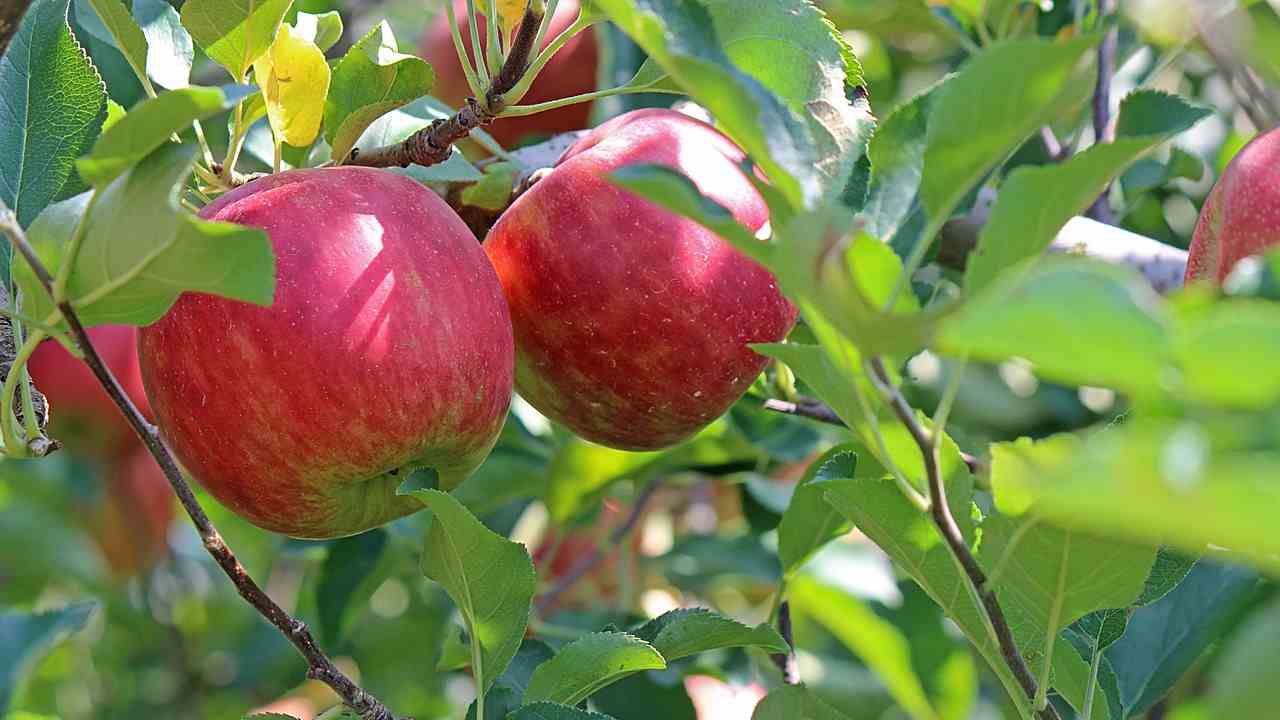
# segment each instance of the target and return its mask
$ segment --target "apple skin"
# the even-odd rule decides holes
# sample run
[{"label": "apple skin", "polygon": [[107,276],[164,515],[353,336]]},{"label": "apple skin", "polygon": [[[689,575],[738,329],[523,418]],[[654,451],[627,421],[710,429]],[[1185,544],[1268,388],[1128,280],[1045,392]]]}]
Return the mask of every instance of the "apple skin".
[{"label": "apple skin", "polygon": [[420,509],[419,501],[394,494],[411,469],[435,468],[445,489],[455,487],[483,461],[497,440],[511,397],[513,350],[509,314],[494,273],[474,236],[441,198],[407,177],[378,169],[341,167],[290,171],[256,180],[218,199],[201,211],[201,217],[263,228],[271,239],[276,259],[277,284],[274,304],[267,308],[199,293],[184,293],[162,320],[140,331],[139,345],[144,385],[165,435],[182,464],[222,503],[259,527],[300,538],[333,538],[359,533]]},{"label": "apple skin", "polygon": [[1280,244],[1280,130],[1273,130],[1255,138],[1236,154],[1211,192],[1202,209],[1189,250],[1186,281],[1211,280],[1220,285],[1240,260]]},{"label": "apple skin", "polygon": [[516,386],[522,396],[544,414],[589,440],[624,450],[652,450],[678,444],[720,416],[746,391],[768,361],[747,344],[782,341],[795,322],[797,310],[780,292],[774,276],[710,231],[610,183],[605,176],[618,168],[641,163],[666,165],[681,172],[754,232],[768,220],[766,205],[738,165],[744,154],[727,138],[705,123],[669,110],[649,109],[630,112],[605,123],[567,150],[555,168],[513,203],[491,231],[484,246],[498,273],[511,309],[517,349]]},{"label": "apple skin", "polygon": [[[98,455],[115,455],[135,447],[136,439],[131,427],[87,365],[72,355],[57,341],[49,339],[40,344],[29,359],[28,368],[32,378],[50,402],[50,434],[68,445],[71,450]],[[131,326],[105,325],[88,329],[88,334],[100,356],[140,411],[150,420],[151,412],[142,384],[136,347],[137,329]]]},{"label": "apple skin", "polygon": [[[535,104],[591,92],[596,89],[599,52],[592,28],[588,28],[567,42],[546,65],[519,104]],[[420,55],[432,65],[437,75],[431,94],[454,107],[461,107],[472,94],[467,84],[452,38],[446,13],[442,10],[431,21],[419,42]],[[536,139],[588,127],[591,103],[579,103],[527,116],[499,119],[484,128],[504,147],[512,147],[525,140]],[[543,42],[543,48],[558,34],[573,24],[579,13],[579,0],[560,0]],[[454,5],[465,47],[470,54],[471,40],[466,24],[467,4],[465,0],[455,0]],[[482,47],[486,44],[483,19],[479,27]]]},{"label": "apple skin", "polygon": [[148,570],[165,555],[168,548],[168,535],[176,516],[173,492],[159,467],[146,448],[137,441],[131,451],[113,459],[103,483],[101,504],[88,513],[88,525],[114,576],[119,580],[126,580]]}]

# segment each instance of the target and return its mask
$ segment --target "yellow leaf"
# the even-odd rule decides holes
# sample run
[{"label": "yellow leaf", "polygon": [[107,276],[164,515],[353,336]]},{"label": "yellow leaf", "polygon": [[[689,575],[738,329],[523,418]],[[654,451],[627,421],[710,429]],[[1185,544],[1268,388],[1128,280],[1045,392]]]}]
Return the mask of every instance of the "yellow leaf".
[{"label": "yellow leaf", "polygon": [[254,63],[255,78],[262,90],[270,125],[277,140],[299,147],[307,146],[318,136],[331,76],[331,72],[322,52],[313,42],[295,34],[289,25],[283,24],[267,52]]},{"label": "yellow leaf", "polygon": [[[530,0],[495,0],[498,15],[500,23],[504,30],[509,32],[519,23],[527,8]],[[488,0],[476,0],[477,11],[483,15],[487,15]]]}]

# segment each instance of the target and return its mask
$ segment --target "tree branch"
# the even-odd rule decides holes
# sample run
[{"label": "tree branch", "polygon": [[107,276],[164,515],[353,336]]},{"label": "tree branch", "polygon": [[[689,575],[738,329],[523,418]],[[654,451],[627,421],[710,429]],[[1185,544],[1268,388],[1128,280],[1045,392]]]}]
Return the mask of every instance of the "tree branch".
[{"label": "tree branch", "polygon": [[[544,3],[530,2],[522,18],[510,51],[499,72],[494,78],[482,102],[475,98],[468,98],[466,105],[449,118],[437,120],[400,143],[360,152],[354,151],[345,164],[372,167],[406,167],[410,165],[429,166],[441,163],[449,158],[453,144],[469,135],[472,131],[493,121],[505,106],[504,95],[518,83],[528,68],[535,40],[545,9]],[[495,42],[497,38],[491,38],[487,42]]]},{"label": "tree branch", "polygon": [[635,499],[629,513],[622,524],[617,527],[609,536],[603,546],[597,546],[591,554],[581,559],[550,589],[535,600],[535,611],[541,614],[551,607],[559,597],[595,567],[627,538],[637,524],[647,505],[661,485],[661,479],[655,478],[646,485]]},{"label": "tree branch", "polygon": [[[57,303],[58,307],[84,360],[160,467],[196,529],[206,549],[235,586],[239,594],[292,643],[308,664],[307,676],[325,683],[353,710],[365,720],[396,720],[395,716],[377,699],[347,677],[320,648],[304,623],[294,618],[270,598],[252,578],[228,546],[195,497],[172,455],[161,439],[158,429],[145,419],[101,358],[70,303],[64,300]],[[29,264],[46,291],[53,298],[53,278],[36,254],[11,212],[0,206],[0,230]]]},{"label": "tree branch", "polygon": [[[1115,129],[1111,121],[1111,87],[1115,72],[1118,41],[1118,29],[1113,28],[1107,32],[1098,49],[1097,64],[1097,79],[1092,106],[1093,125],[1097,143],[1109,143],[1115,140]],[[1108,186],[1089,209],[1088,216],[1095,220],[1108,224],[1114,224],[1115,218],[1109,203]],[[1100,21],[1104,22],[1115,13],[1117,0],[1099,0],[1098,10]]]},{"label": "tree branch", "polygon": [[[933,433],[925,429],[899,390],[893,385],[882,359],[874,356],[870,362],[873,377],[886,402],[911,435],[919,448],[924,462],[929,489],[931,516],[948,546],[964,571],[986,610],[1005,661],[1028,698],[1036,698],[1037,683],[1016,645],[1010,628],[994,591],[988,587],[987,577],[969,549],[947,502],[946,490],[940,469],[937,444]],[[1060,720],[1057,710],[1050,704],[1037,713],[1044,720]]]}]

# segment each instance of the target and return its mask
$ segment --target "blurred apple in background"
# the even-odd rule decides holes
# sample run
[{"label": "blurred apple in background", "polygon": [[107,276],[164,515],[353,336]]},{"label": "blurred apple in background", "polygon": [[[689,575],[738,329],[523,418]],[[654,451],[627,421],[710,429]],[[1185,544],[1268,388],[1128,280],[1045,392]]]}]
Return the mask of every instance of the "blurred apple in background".
[{"label": "blurred apple in background", "polygon": [[126,579],[140,574],[149,569],[167,553],[168,535],[176,516],[175,499],[167,480],[148,451],[139,443],[132,451],[111,461],[95,506],[86,509],[87,524],[114,576],[119,579]]},{"label": "blurred apple in background", "polygon": [[[28,367],[33,380],[50,402],[50,435],[63,443],[71,453],[110,456],[126,454],[136,446],[137,440],[127,422],[87,365],[72,355],[56,340],[48,339],[40,344],[30,358]],[[151,411],[142,387],[136,344],[138,330],[132,326],[106,325],[89,329],[88,334],[99,354],[127,394],[149,419]]]},{"label": "blurred apple in background", "polygon": [[[529,105],[587,93],[597,89],[598,48],[592,29],[587,29],[568,41],[547,64],[519,104]],[[419,42],[420,54],[434,67],[436,78],[431,94],[455,108],[462,106],[471,94],[453,42],[446,12],[442,9],[431,22]],[[500,119],[485,128],[503,147],[512,147],[523,142],[538,140],[557,134],[588,127],[590,103],[580,103],[524,117]],[[579,14],[579,0],[561,0],[545,36],[543,46],[574,23]],[[454,7],[465,46],[470,54],[471,40],[467,24],[467,0],[455,0]],[[486,46],[483,20],[480,26],[481,45]]]},{"label": "blurred apple in background", "polygon": [[750,720],[755,708],[767,693],[762,686],[755,682],[745,685],[732,685],[710,676],[692,675],[684,678],[684,684],[697,713],[697,720]]}]

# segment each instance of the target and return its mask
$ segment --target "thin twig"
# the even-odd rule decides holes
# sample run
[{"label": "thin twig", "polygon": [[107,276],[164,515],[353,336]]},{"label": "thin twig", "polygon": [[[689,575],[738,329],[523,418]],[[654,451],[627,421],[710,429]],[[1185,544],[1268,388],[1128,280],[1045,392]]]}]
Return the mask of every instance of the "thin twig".
[{"label": "thin twig", "polygon": [[467,137],[472,131],[493,121],[505,106],[504,95],[518,83],[528,68],[545,7],[542,3],[529,3],[512,44],[511,50],[498,73],[494,76],[483,100],[468,98],[465,106],[449,118],[437,120],[400,143],[353,153],[345,164],[372,167],[406,167],[410,165],[429,166],[441,163],[450,157],[453,144]]},{"label": "thin twig", "polygon": [[[1118,29],[1112,28],[1107,32],[1098,49],[1097,68],[1097,81],[1093,98],[1092,116],[1096,142],[1106,144],[1115,140],[1115,128],[1111,120],[1111,87],[1115,72],[1118,43]],[[1088,216],[1100,222],[1114,224],[1115,218],[1109,203],[1109,185],[1095,201],[1088,211]],[[1099,0],[1099,22],[1105,22],[1115,13],[1117,0]]]},{"label": "thin twig", "polygon": [[[818,399],[799,395],[794,403],[777,399],[767,399],[763,406],[766,410],[802,417],[831,425],[842,427],[847,427],[846,423],[842,420],[829,405]],[[981,458],[962,451],[960,455],[972,473],[979,474],[989,471],[985,461]]]},{"label": "thin twig", "polygon": [[[324,682],[353,710],[364,720],[395,720],[395,716],[378,700],[346,676],[320,648],[304,623],[294,618],[270,598],[252,578],[228,546],[197,500],[170,452],[161,439],[158,429],[146,420],[101,358],[70,303],[64,300],[57,305],[87,364],[160,467],[195,527],[206,549],[232,582],[241,596],[289,640],[308,663],[307,677]],[[12,214],[0,213],[0,229],[29,264],[46,291],[53,297],[53,279],[16,223],[7,222]]]},{"label": "thin twig", "polygon": [[[1036,698],[1037,683],[1016,645],[1010,628],[994,591],[987,586],[987,577],[969,548],[947,502],[946,491],[940,468],[938,449],[933,433],[925,429],[899,390],[893,385],[882,359],[876,356],[869,363],[886,402],[911,435],[921,452],[929,487],[931,516],[947,544],[964,571],[986,610],[1005,661],[1028,698]],[[1057,710],[1051,704],[1037,712],[1043,720],[1060,720]]]},{"label": "thin twig", "polygon": [[781,672],[785,683],[791,685],[796,685],[800,683],[799,669],[795,654],[789,603],[790,602],[783,600],[778,608],[777,624],[779,633],[787,643],[789,650],[786,654],[774,654],[770,656],[772,660]]},{"label": "thin twig", "polygon": [[622,524],[617,527],[609,536],[604,545],[594,548],[591,554],[581,559],[550,589],[536,599],[535,608],[538,614],[542,614],[553,605],[558,598],[597,565],[626,539],[637,524],[647,505],[661,485],[661,479],[655,478],[646,485],[635,499],[629,513]]}]

